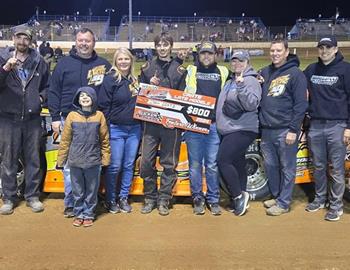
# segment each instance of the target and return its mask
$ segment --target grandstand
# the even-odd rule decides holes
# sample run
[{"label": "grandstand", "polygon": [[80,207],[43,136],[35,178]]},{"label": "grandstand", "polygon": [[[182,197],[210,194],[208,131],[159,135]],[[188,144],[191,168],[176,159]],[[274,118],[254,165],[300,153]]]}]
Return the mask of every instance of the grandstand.
[{"label": "grandstand", "polygon": [[[298,19],[293,27],[280,26],[268,27],[257,17],[179,17],[157,16],[133,16],[133,42],[153,42],[155,36],[165,32],[171,34],[176,42],[193,42],[197,43],[203,40],[210,40],[216,42],[241,42],[268,41],[277,37],[293,40],[316,41],[322,36],[330,35],[334,35],[340,40],[350,40],[350,19]],[[34,35],[36,40],[61,41],[73,41],[76,31],[83,27],[88,27],[95,33],[98,41],[115,41],[128,42],[128,16],[123,16],[118,27],[110,26],[110,17],[106,16],[53,15],[34,15],[25,23],[33,28]],[[6,40],[11,39],[13,26],[0,26],[0,39]]]},{"label": "grandstand", "polygon": [[105,16],[99,16],[57,15],[42,15],[36,16],[36,15],[28,20],[27,24],[33,28],[34,34],[37,40],[47,40],[54,41],[58,40],[63,41],[70,41],[74,40],[74,37],[78,29],[85,27],[90,28],[95,34],[97,40],[107,40],[107,32],[110,25],[110,21],[109,17]]},{"label": "grandstand", "polygon": [[[185,41],[200,42],[201,40],[224,41],[261,41],[267,39],[266,28],[260,18],[256,18],[242,17],[238,18],[220,17],[204,17],[200,18],[194,17],[181,17],[147,16],[135,16],[132,18],[133,22],[133,37],[134,41],[153,41],[155,36],[163,32],[167,32],[173,36],[176,41]],[[123,16],[119,25],[116,41],[128,41],[128,16]]]},{"label": "grandstand", "polygon": [[350,21],[347,19],[341,18],[343,19],[337,19],[331,18],[333,19],[298,19],[293,27],[290,32],[291,37],[292,39],[309,40],[315,40],[319,39],[319,37],[328,35],[332,35],[336,36],[340,40],[348,40],[350,36]]}]

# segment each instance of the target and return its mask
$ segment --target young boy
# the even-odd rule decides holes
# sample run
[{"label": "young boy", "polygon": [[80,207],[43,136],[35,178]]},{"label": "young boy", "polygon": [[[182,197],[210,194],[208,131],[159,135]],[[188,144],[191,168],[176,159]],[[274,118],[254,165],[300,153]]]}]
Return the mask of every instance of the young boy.
[{"label": "young boy", "polygon": [[97,96],[95,90],[90,87],[80,87],[73,100],[73,105],[76,110],[69,113],[66,119],[59,148],[57,160],[57,167],[63,167],[67,161],[70,168],[70,172],[72,183],[72,188],[74,200],[74,207],[73,211],[75,218],[72,225],[78,227],[82,226],[87,227],[92,226],[95,216],[95,210],[98,202],[97,195],[99,184],[101,166],[107,166],[110,161],[110,150],[108,130],[105,118],[102,112],[97,111]]}]

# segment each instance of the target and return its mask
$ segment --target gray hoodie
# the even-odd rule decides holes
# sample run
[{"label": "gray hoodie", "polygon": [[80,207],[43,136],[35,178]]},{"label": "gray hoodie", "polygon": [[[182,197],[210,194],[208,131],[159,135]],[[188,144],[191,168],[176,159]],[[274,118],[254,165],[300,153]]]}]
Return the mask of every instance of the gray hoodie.
[{"label": "gray hoodie", "polygon": [[258,133],[259,124],[258,119],[258,108],[260,101],[262,92],[260,84],[256,78],[257,74],[251,66],[248,66],[246,70],[242,73],[244,79],[243,83],[236,84],[234,75],[225,85],[218,98],[216,112],[216,118],[217,130],[222,136],[236,131],[249,131]]}]

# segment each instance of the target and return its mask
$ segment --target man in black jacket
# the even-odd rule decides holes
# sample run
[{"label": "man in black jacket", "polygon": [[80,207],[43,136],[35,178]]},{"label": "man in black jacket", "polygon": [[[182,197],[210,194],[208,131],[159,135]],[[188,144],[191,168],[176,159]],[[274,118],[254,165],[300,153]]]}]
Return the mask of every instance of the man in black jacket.
[{"label": "man in black jacket", "polygon": [[[181,140],[181,130],[177,129],[172,129],[148,122],[144,122],[144,130],[142,140],[141,165],[141,176],[144,180],[144,185],[145,203],[140,213],[147,214],[157,207],[160,215],[169,215],[169,201],[172,196],[172,189],[177,179],[176,169],[178,162]],[[181,66],[183,59],[178,57],[171,59],[171,52],[173,45],[173,40],[171,36],[166,33],[156,37],[154,41],[157,54],[157,57],[143,66],[141,72],[140,82],[166,87],[174,89],[183,90],[185,86],[184,80],[185,76],[185,69]],[[156,154],[160,144],[160,163],[163,169],[160,181],[160,187],[157,192],[157,171],[155,167],[156,159]],[[184,58],[183,52],[180,52],[181,57]]]},{"label": "man in black jacket", "polygon": [[[75,48],[71,50],[69,55],[61,59],[57,64],[52,74],[48,96],[48,105],[52,120],[52,127],[55,132],[59,133],[63,127],[64,121],[70,111],[74,110],[72,103],[73,98],[78,88],[85,86],[93,87],[98,94],[105,74],[111,67],[110,63],[103,58],[99,57],[94,50],[95,44],[95,37],[92,31],[87,28],[81,28],[76,35]],[[64,217],[73,217],[73,205],[74,203],[71,185],[69,168],[66,166],[63,171],[65,186],[65,193],[64,206],[65,204]]]},{"label": "man in black jacket", "polygon": [[262,87],[262,99],[260,105],[260,109],[259,118],[262,131],[261,148],[264,158],[264,162],[269,186],[273,199],[264,202],[264,206],[267,208],[266,212],[268,215],[277,216],[286,213],[290,210],[290,204],[292,200],[292,194],[296,172],[296,156],[298,149],[298,136],[300,132],[302,122],[308,105],[307,98],[307,85],[305,76],[299,68],[299,61],[296,55],[289,54],[288,43],[283,40],[276,40],[271,43],[270,50],[270,56],[273,63],[265,68],[260,72],[264,80]]},{"label": "man in black jacket", "polygon": [[311,119],[308,137],[308,141],[312,156],[316,194],[314,201],[310,203],[306,206],[305,210],[309,212],[314,212],[325,207],[327,199],[327,185],[328,187],[327,175],[328,163],[331,163],[332,168],[329,172],[331,180],[329,184],[330,189],[328,194],[329,204],[329,210],[324,218],[329,221],[337,221],[343,213],[343,204],[342,200],[345,187],[345,172],[344,163],[346,152],[346,146],[350,141],[350,64],[344,61],[342,55],[338,50],[336,38],[332,37],[323,37],[318,43],[319,58],[317,63],[310,64],[304,72],[307,78],[310,97],[309,115]]},{"label": "man in black jacket", "polygon": [[18,166],[18,160],[21,153],[23,153],[25,178],[25,191],[24,196],[28,206],[35,212],[40,212],[44,210],[43,204],[39,200],[40,172],[40,142],[42,134],[40,113],[41,111],[41,104],[46,100],[46,92],[48,87],[49,73],[48,67],[43,58],[34,50],[30,48],[32,38],[32,34],[29,28],[25,27],[20,27],[15,30],[13,38],[14,46],[6,48],[0,52],[0,155],[2,160],[1,165],[0,178],[2,179],[3,199],[4,203],[0,209],[0,213],[4,215],[13,213],[15,207],[18,199],[16,195],[17,185],[16,177]]}]

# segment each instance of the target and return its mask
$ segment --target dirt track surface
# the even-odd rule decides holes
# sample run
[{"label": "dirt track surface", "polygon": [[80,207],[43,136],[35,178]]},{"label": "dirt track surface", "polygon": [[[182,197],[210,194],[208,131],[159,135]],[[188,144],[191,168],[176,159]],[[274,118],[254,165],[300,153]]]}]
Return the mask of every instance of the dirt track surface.
[{"label": "dirt track surface", "polygon": [[349,204],[345,204],[345,213],[340,221],[332,223],[323,220],[325,212],[308,213],[303,210],[307,199],[294,200],[292,212],[279,217],[270,217],[266,215],[261,202],[251,202],[249,211],[244,217],[237,217],[226,211],[219,217],[214,217],[208,212],[203,216],[193,216],[190,204],[175,204],[169,216],[163,217],[155,211],[148,215],[139,214],[141,203],[133,203],[133,212],[129,214],[107,214],[99,207],[100,216],[92,228],[76,228],[72,226],[72,219],[63,218],[63,201],[55,195],[45,199],[45,212],[38,214],[33,214],[23,201],[12,216],[0,216],[0,270],[20,269],[31,270],[51,269],[70,270],[93,269],[325,269],[334,270],[350,268],[350,213]]}]

